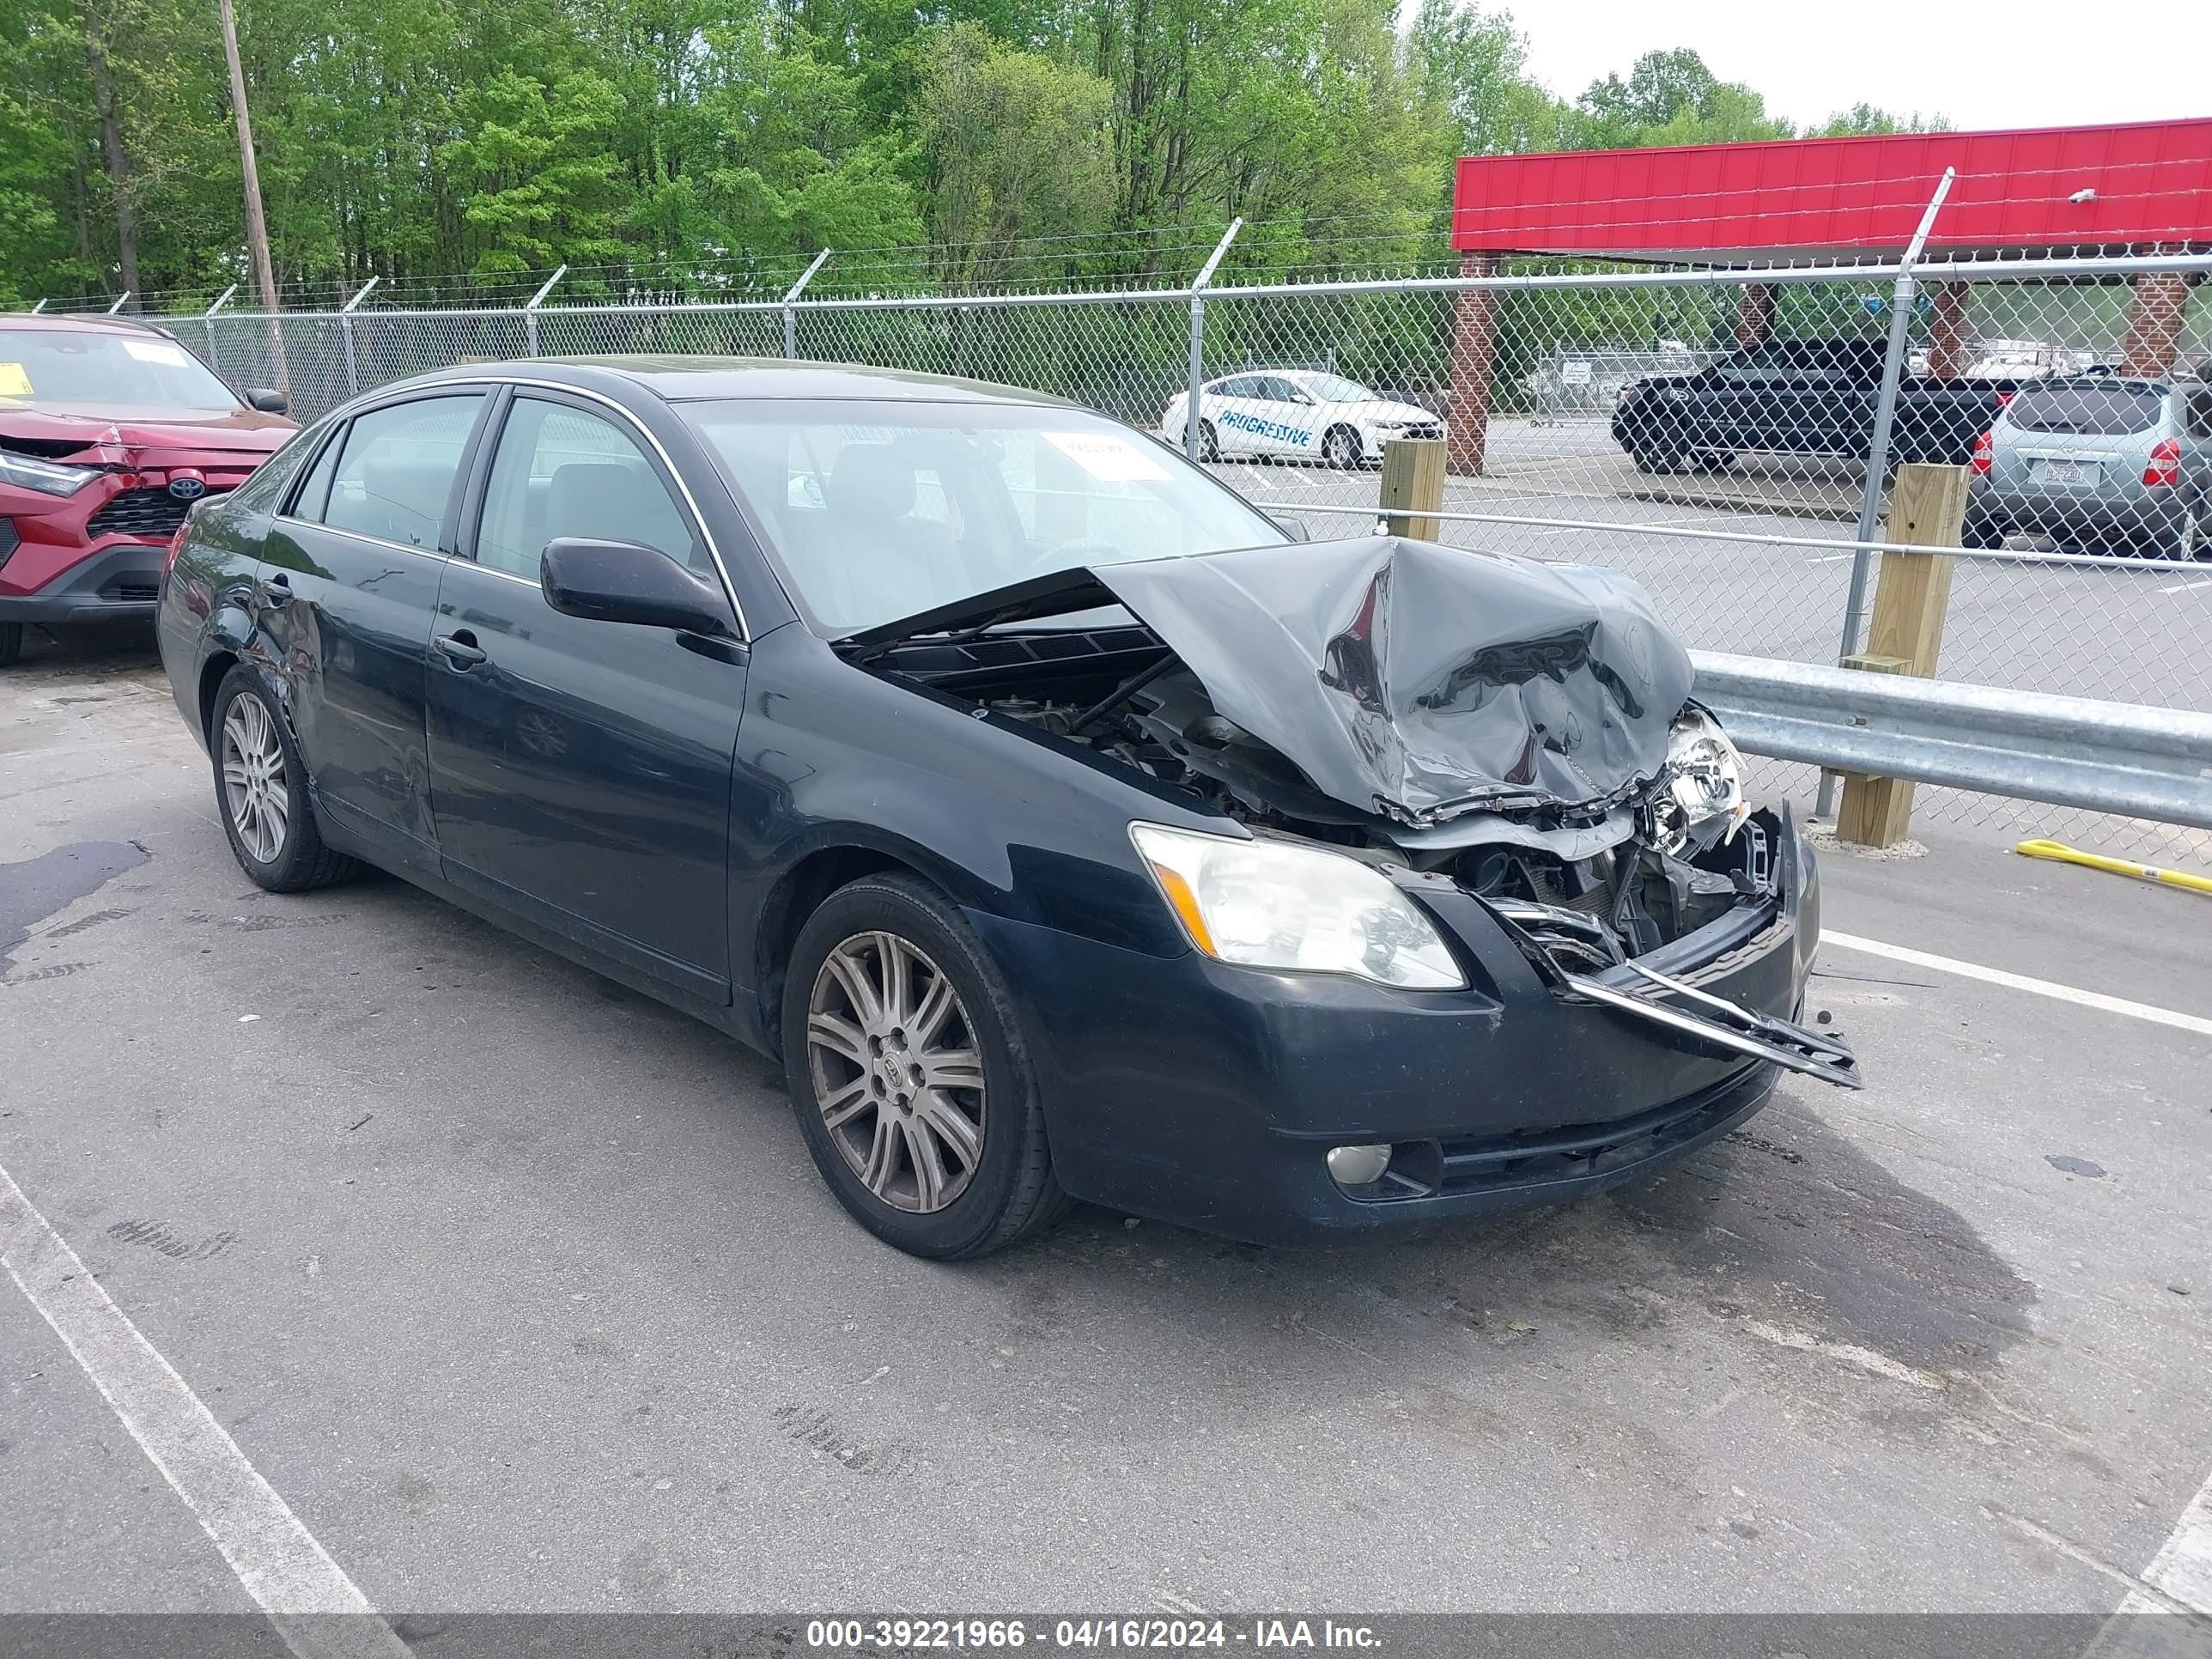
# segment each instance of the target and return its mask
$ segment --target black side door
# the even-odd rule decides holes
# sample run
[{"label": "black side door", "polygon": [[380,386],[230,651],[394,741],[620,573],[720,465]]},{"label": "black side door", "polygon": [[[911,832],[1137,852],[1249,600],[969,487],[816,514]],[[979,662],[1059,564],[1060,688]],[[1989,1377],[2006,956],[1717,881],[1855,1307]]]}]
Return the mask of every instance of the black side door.
[{"label": "black side door", "polygon": [[705,537],[651,439],[618,409],[575,394],[529,389],[504,397],[467,509],[465,556],[445,567],[432,634],[428,697],[430,799],[446,878],[522,918],[712,1003],[729,999],[728,836],[732,768],[746,673],[744,647],[668,629],[579,619],[553,611],[539,586],[543,549],[554,538],[581,537],[647,544],[722,586]]},{"label": "black side door", "polygon": [[394,865],[433,874],[438,870],[424,741],[426,658],[442,570],[453,544],[465,459],[489,400],[483,388],[458,388],[368,408],[333,431],[266,538],[254,597],[255,618],[271,665],[289,694],[291,718],[326,823]]},{"label": "black side door", "polygon": [[1788,392],[1790,368],[1781,351],[1771,344],[1740,351],[1706,371],[1706,389],[1698,403],[1705,429],[1691,447],[1726,452],[1790,450],[1795,443],[1784,427],[1783,412]]}]

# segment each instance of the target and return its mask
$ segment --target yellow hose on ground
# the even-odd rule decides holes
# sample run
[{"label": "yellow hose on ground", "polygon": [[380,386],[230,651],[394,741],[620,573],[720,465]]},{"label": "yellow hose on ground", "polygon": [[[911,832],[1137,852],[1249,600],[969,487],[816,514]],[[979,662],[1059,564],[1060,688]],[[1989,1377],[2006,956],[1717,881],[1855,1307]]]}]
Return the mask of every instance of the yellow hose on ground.
[{"label": "yellow hose on ground", "polygon": [[2212,878],[2139,864],[2092,853],[2048,839],[2030,839],[2017,843],[2015,852],[2027,856],[2070,863],[2113,873],[2212,895]]}]

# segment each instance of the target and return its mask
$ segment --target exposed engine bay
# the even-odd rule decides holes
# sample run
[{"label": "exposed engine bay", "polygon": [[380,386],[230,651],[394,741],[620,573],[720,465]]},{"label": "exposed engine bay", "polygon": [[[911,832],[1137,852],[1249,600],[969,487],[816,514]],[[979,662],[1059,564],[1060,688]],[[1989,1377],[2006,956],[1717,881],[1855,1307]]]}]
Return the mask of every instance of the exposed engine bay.
[{"label": "exposed engine bay", "polygon": [[[1856,1060],[1839,1041],[1711,994],[1642,959],[1726,916],[1778,911],[1784,822],[1745,803],[1739,754],[1711,715],[1691,699],[1691,663],[1632,580],[1595,568],[1550,565],[1381,537],[1060,570],[838,641],[848,660],[966,701],[972,713],[1081,750],[1249,827],[1256,847],[1234,854],[1216,838],[1137,822],[1129,833],[1201,948],[1224,960],[1298,968],[1315,947],[1326,966],[1389,983],[1441,988],[1463,982],[1433,929],[1384,880],[1373,902],[1346,899],[1337,865],[1442,877],[1479,900],[1555,995],[1607,1006],[1680,1035],[1856,1089]],[[1285,928],[1275,918],[1294,913],[1336,920]]]},{"label": "exposed engine bay", "polygon": [[[1218,712],[1195,676],[1169,654],[1133,688],[1127,681],[1085,704],[1098,683],[1070,663],[1066,682],[1000,696],[986,686],[969,689],[982,707],[1086,746],[1160,781],[1188,789],[1199,802],[1261,835],[1298,839],[1379,862],[1444,875],[1483,898],[1574,912],[1600,925],[1625,956],[1638,956],[1717,920],[1740,902],[1772,891],[1774,839],[1780,827],[1770,813],[1748,814],[1732,783],[1717,787],[1710,774],[1665,767],[1645,787],[1601,806],[1469,812],[1439,826],[1411,826],[1328,800],[1285,757]],[[1690,823],[1679,796],[1691,793],[1722,806]]]}]

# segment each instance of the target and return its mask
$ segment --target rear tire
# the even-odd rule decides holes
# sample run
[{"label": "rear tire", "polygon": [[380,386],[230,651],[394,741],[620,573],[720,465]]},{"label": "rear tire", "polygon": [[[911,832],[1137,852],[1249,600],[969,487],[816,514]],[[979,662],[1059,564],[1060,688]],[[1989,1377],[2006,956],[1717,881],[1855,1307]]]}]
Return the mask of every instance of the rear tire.
[{"label": "rear tire", "polygon": [[2172,554],[2175,558],[2185,561],[2203,561],[2212,558],[2212,523],[2207,523],[2212,517],[2212,501],[2199,502],[2185,518]]},{"label": "rear tire", "polygon": [[217,689],[209,740],[218,811],[238,863],[255,884],[271,892],[298,892],[331,884],[356,874],[359,861],[329,848],[322,840],[309,797],[307,767],[278,701],[256,671],[243,664],[233,667]]},{"label": "rear tire", "polygon": [[0,667],[11,666],[20,659],[24,635],[24,624],[15,622],[0,623]]},{"label": "rear tire", "polygon": [[[781,1023],[787,1087],[803,1136],[825,1182],[854,1218],[883,1241],[921,1258],[947,1260],[980,1256],[1003,1249],[1059,1218],[1070,1202],[1054,1178],[1035,1075],[1013,995],[1003,975],[959,911],[933,887],[908,874],[863,877],[833,893],[801,927],[788,963]],[[893,953],[903,963],[894,978],[887,961]]]}]

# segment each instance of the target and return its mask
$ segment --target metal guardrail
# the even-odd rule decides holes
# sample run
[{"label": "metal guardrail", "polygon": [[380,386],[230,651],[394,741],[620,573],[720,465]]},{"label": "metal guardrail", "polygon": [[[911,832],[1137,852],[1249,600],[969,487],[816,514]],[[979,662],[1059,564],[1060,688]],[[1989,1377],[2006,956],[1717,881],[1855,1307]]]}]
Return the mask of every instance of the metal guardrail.
[{"label": "metal guardrail", "polygon": [[1739,746],[1753,754],[1855,772],[2212,830],[2212,715],[2142,706],[1705,652],[1692,652],[1698,698],[1713,709]]}]

